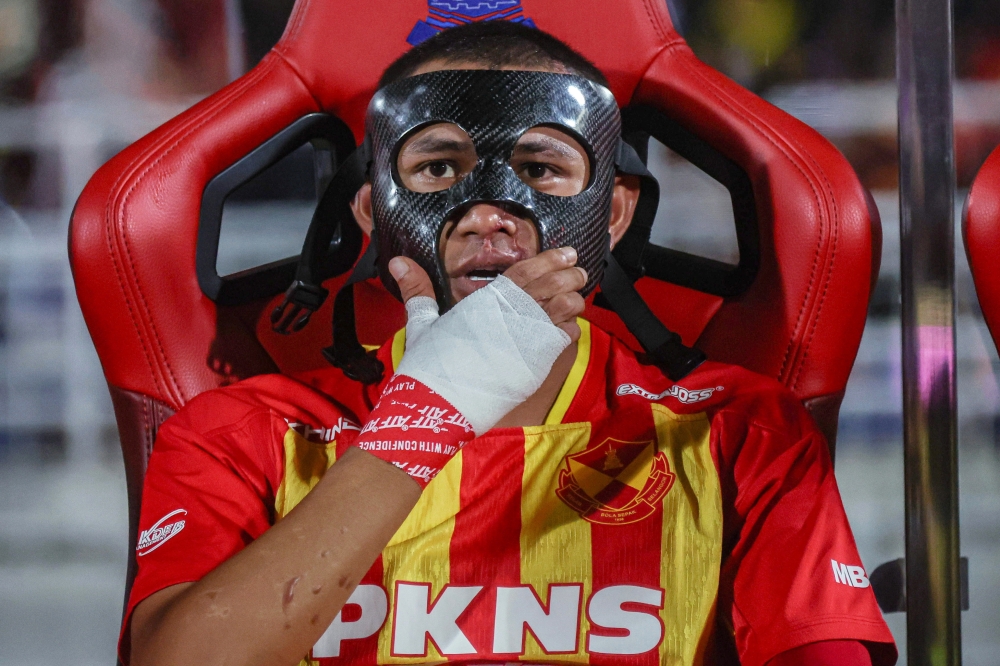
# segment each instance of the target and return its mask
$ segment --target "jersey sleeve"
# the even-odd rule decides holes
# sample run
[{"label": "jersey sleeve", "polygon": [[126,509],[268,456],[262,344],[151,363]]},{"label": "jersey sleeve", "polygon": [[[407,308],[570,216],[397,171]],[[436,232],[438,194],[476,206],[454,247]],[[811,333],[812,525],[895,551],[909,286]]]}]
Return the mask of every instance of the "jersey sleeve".
[{"label": "jersey sleeve", "polygon": [[720,620],[730,625],[742,665],[749,666],[763,665],[778,654],[809,643],[836,640],[861,640],[870,651],[874,666],[892,665],[897,657],[894,642],[879,610],[855,544],[836,483],[827,443],[797,400],[788,395],[754,410],[765,419],[749,418],[746,413],[722,413],[717,416],[717,447],[726,509],[724,547],[719,602]]},{"label": "jersey sleeve", "polygon": [[119,646],[122,662],[127,665],[130,650],[129,623],[135,606],[154,593],[176,584],[197,581],[265,532],[273,521],[275,491],[280,478],[282,462],[277,451],[270,451],[268,445],[274,442],[276,428],[268,409],[240,410],[223,400],[212,405],[213,421],[227,420],[217,412],[232,408],[235,414],[228,424],[201,431],[197,408],[180,413],[167,421],[159,432],[145,477],[137,548],[135,554],[138,570],[128,601]]}]

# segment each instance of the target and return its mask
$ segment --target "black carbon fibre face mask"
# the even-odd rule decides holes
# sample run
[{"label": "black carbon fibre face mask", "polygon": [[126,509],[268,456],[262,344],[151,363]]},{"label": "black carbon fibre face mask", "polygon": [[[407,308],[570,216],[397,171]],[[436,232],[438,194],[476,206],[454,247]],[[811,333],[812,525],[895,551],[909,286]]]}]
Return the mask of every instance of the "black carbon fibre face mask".
[{"label": "black carbon fibre face mask", "polygon": [[[382,88],[370,102],[366,120],[367,141],[372,149],[369,175],[372,186],[373,238],[378,247],[377,270],[385,286],[398,297],[398,288],[387,267],[390,259],[401,254],[414,260],[429,273],[442,308],[452,306],[452,295],[438,244],[444,225],[478,203],[494,204],[534,223],[539,236],[539,251],[572,245],[578,253],[577,265],[587,270],[588,280],[582,292],[585,296],[601,282],[609,239],[608,230],[621,128],[620,112],[610,90],[578,75],[528,71],[446,70],[409,77]],[[421,129],[437,123],[452,123],[466,132],[474,144],[478,161],[470,173],[446,190],[426,193],[413,192],[403,185],[396,168],[397,155],[408,138]],[[589,155],[590,179],[578,195],[558,196],[537,191],[520,179],[509,163],[515,146],[526,131],[539,126],[553,127],[576,139]]]}]

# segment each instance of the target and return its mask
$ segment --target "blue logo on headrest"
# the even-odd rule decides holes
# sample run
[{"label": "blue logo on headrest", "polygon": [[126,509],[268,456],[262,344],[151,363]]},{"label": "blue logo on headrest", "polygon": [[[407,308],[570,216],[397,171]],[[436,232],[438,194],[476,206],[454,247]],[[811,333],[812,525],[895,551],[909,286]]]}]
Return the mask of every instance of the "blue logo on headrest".
[{"label": "blue logo on headrest", "polygon": [[406,41],[415,46],[442,30],[467,23],[481,21],[504,20],[525,25],[532,28],[536,26],[531,19],[524,16],[520,0],[428,0],[429,15],[427,19],[418,21]]}]

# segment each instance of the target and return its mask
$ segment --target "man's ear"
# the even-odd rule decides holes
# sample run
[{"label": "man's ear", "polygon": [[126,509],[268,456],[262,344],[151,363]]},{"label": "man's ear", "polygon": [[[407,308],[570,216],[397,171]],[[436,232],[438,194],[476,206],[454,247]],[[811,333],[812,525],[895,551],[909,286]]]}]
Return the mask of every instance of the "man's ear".
[{"label": "man's ear", "polygon": [[[609,226],[612,248],[620,241],[630,226],[640,194],[640,180],[638,176],[618,174],[615,179],[613,194],[611,215]],[[370,208],[370,195],[369,197],[369,210]]]},{"label": "man's ear", "polygon": [[373,224],[371,198],[371,184],[367,181],[358,191],[351,202],[350,206],[355,219],[357,223],[364,233],[370,237],[373,229]]}]

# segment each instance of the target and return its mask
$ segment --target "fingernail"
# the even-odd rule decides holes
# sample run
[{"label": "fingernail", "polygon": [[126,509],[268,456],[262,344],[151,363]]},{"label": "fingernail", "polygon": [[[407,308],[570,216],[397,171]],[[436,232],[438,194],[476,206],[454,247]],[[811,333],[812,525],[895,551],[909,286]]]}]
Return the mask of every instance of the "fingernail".
[{"label": "fingernail", "polygon": [[410,271],[408,264],[401,257],[396,257],[391,259],[388,265],[389,271],[390,273],[397,281],[403,278]]},{"label": "fingernail", "polygon": [[577,257],[577,253],[574,248],[568,246],[561,249],[561,253],[564,258],[567,262],[571,262],[575,261]]},{"label": "fingernail", "polygon": [[587,281],[589,276],[586,270],[580,267],[576,267],[583,275],[584,282],[586,282]]}]

